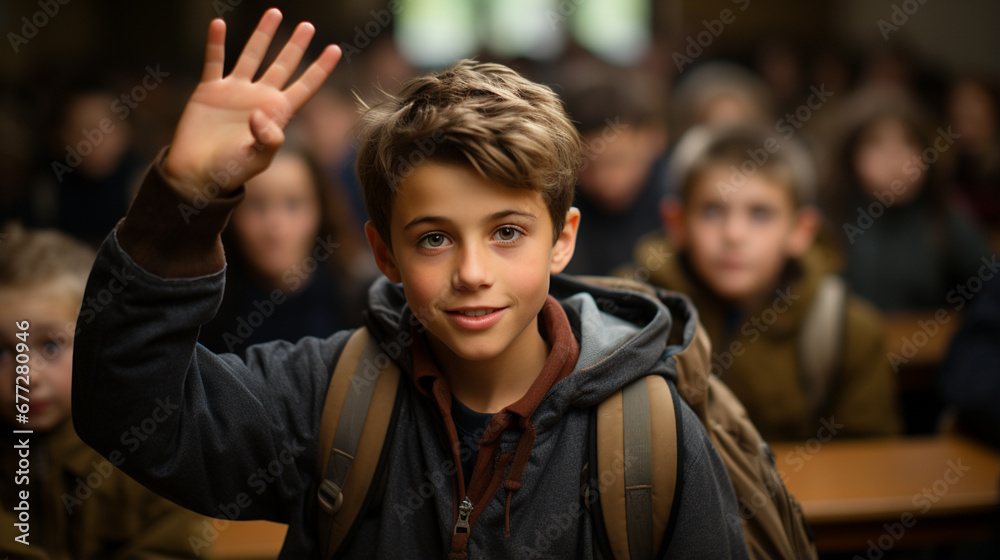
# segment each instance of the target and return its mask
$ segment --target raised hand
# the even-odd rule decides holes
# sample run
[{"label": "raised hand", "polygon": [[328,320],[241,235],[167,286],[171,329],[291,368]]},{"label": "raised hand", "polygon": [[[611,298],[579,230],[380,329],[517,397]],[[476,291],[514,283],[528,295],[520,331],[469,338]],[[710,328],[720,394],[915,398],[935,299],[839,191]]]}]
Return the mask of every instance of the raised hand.
[{"label": "raised hand", "polygon": [[218,185],[222,195],[232,191],[266,168],[284,140],[283,128],[292,117],[319,88],[340,60],[341,52],[337,46],[329,44],[298,79],[284,87],[298,66],[316,30],[309,22],[300,23],[278,55],[259,80],[253,81],[282,18],[281,12],[273,7],[265,12],[229,75],[223,76],[226,25],[222,19],[214,19],[209,27],[204,70],[200,81],[184,109],[164,164],[164,173],[175,188],[191,193],[204,191],[213,184]]}]

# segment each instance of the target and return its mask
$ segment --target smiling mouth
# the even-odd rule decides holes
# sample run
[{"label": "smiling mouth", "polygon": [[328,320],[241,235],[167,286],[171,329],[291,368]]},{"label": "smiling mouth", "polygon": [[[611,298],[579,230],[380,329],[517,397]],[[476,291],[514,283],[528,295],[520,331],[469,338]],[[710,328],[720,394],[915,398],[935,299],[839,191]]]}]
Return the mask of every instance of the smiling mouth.
[{"label": "smiling mouth", "polygon": [[499,310],[501,308],[480,308],[476,309],[462,309],[458,310],[448,311],[448,313],[463,315],[469,317],[482,317],[489,314],[493,313]]}]

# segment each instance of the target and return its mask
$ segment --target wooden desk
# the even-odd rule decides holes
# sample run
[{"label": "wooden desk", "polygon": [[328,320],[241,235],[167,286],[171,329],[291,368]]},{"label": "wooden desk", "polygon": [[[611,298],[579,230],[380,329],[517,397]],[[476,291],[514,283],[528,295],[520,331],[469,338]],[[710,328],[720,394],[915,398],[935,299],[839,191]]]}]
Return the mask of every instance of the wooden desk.
[{"label": "wooden desk", "polygon": [[826,443],[810,442],[772,444],[778,466],[787,487],[802,505],[805,516],[816,536],[817,547],[822,552],[867,551],[873,544],[883,550],[948,543],[983,537],[997,529],[996,507],[1000,501],[1000,455],[992,449],[958,436],[943,435],[930,437],[852,440],[834,440]]},{"label": "wooden desk", "polygon": [[286,525],[263,521],[242,521],[240,522],[231,522],[228,527],[220,531],[217,539],[213,544],[211,557],[215,560],[274,560],[280,551],[287,529]]}]

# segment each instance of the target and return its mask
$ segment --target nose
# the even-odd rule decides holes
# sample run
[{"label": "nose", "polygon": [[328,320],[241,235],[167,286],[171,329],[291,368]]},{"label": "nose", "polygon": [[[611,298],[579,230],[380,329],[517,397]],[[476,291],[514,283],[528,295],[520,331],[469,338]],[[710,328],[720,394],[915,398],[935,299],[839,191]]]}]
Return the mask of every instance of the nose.
[{"label": "nose", "polygon": [[453,284],[455,289],[468,291],[488,287],[493,284],[493,276],[489,265],[488,248],[482,247],[475,244],[466,244],[457,253]]},{"label": "nose", "polygon": [[736,212],[730,212],[724,221],[723,230],[724,239],[731,244],[737,244],[743,240],[747,232],[747,219]]}]

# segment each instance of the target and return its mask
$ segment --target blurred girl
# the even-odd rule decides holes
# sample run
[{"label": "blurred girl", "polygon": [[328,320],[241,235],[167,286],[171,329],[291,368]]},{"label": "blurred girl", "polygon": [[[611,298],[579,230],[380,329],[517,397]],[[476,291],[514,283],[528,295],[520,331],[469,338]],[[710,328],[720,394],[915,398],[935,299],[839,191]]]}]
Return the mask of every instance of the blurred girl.
[{"label": "blurred girl", "polygon": [[361,325],[360,303],[372,269],[367,262],[356,232],[361,231],[351,218],[343,194],[327,185],[313,160],[302,150],[286,147],[278,153],[269,169],[246,184],[246,200],[235,211],[224,236],[228,262],[226,292],[219,312],[214,319],[203,327],[199,341],[214,351],[242,353],[251,344],[278,339],[296,341],[304,336],[327,336],[339,330]]},{"label": "blurred girl", "polygon": [[843,233],[842,239],[847,258],[845,276],[852,288],[886,312],[931,311],[946,305],[953,306],[948,295],[952,289],[974,276],[981,265],[980,259],[991,254],[983,236],[958,209],[946,203],[937,163],[956,141],[948,126],[935,128],[915,101],[901,92],[865,89],[844,104],[845,134],[835,157],[835,182],[829,186],[827,208]]}]

